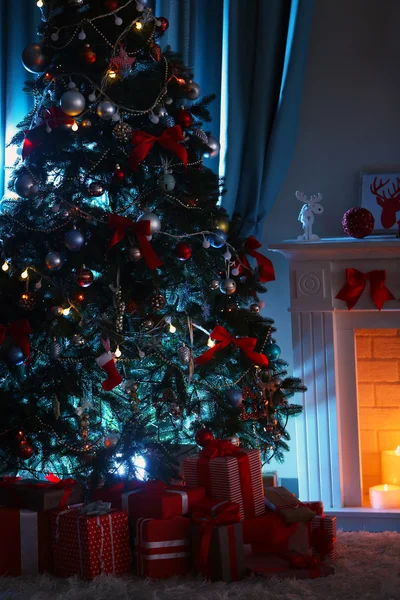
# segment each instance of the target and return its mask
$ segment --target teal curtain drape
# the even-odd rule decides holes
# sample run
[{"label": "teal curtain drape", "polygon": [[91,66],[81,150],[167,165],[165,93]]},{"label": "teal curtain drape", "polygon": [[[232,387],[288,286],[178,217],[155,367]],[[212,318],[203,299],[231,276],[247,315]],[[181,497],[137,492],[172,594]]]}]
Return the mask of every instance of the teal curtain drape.
[{"label": "teal curtain drape", "polygon": [[13,165],[16,157],[14,148],[6,149],[6,144],[15,133],[17,123],[21,121],[31,107],[31,99],[22,93],[22,89],[25,81],[29,76],[21,62],[21,54],[27,43],[38,41],[37,28],[40,18],[40,13],[34,0],[19,0],[12,2],[1,0],[0,36],[0,199],[2,195],[7,177],[7,168]]}]

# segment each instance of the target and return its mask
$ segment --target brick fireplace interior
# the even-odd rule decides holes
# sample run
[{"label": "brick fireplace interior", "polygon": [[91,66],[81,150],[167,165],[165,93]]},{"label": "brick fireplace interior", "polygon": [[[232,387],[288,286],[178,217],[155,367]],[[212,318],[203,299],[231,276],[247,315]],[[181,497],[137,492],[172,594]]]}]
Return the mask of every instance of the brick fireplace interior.
[{"label": "brick fireplace interior", "polygon": [[359,417],[363,496],[363,506],[369,507],[368,491],[370,487],[384,483],[381,471],[381,452],[387,450],[395,450],[400,444],[400,329],[357,329],[355,332],[356,350],[357,388]]}]

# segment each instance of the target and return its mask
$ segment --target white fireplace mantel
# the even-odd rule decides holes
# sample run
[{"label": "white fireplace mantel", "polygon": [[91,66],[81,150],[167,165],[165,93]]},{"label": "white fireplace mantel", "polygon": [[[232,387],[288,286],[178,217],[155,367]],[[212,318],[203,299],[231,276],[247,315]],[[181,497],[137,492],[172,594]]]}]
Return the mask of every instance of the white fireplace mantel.
[{"label": "white fireplace mantel", "polygon": [[[318,242],[287,241],[269,246],[270,250],[281,253],[289,260],[292,327],[294,358],[294,375],[302,379],[307,388],[304,397],[302,415],[296,418],[297,450],[300,498],[307,500],[323,499],[327,510],[361,506],[363,494],[360,461],[354,329],[400,327],[400,241],[393,236],[377,236],[360,240],[345,238],[324,239]],[[386,284],[396,299],[386,303],[380,313],[369,296],[369,282],[355,307],[349,312],[345,303],[335,298],[345,283],[345,268],[354,267],[364,273],[377,269],[386,270]]]}]

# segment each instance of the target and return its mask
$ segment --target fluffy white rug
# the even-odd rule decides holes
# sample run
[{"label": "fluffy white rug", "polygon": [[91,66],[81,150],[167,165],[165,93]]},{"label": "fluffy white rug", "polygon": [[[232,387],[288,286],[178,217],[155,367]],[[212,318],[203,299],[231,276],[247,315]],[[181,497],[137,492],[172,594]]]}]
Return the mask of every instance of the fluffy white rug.
[{"label": "fluffy white rug", "polygon": [[45,576],[30,580],[5,578],[0,578],[0,600],[122,600],[301,600],[400,600],[400,533],[391,532],[381,533],[356,532],[349,533],[338,532],[339,558],[336,564],[336,575],[325,578],[312,580],[280,580],[276,578],[270,580],[250,577],[236,584],[211,583],[198,578],[177,578],[160,582],[142,580],[132,577],[121,579],[102,577],[90,583],[82,582],[76,579],[61,580]]}]

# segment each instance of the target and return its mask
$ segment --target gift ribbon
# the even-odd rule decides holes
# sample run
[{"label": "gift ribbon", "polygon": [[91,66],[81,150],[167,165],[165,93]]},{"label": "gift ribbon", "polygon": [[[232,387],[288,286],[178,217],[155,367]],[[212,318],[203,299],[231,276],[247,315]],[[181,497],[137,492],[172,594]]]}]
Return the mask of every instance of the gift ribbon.
[{"label": "gift ribbon", "polygon": [[3,343],[7,332],[9,333],[12,339],[14,344],[19,347],[27,359],[28,361],[30,358],[30,344],[28,336],[31,332],[30,324],[28,320],[18,320],[9,324],[9,326],[0,325],[0,347]]},{"label": "gift ribbon", "polygon": [[216,325],[209,337],[219,342],[211,348],[195,359],[195,363],[199,365],[203,365],[209,362],[215,355],[218,351],[226,347],[230,344],[233,344],[242,351],[253,364],[267,367],[269,363],[268,359],[265,355],[253,351],[257,343],[257,339],[248,337],[238,338],[233,337],[222,325]]},{"label": "gift ribbon", "polygon": [[154,542],[147,542],[143,541],[143,532],[145,523],[153,519],[142,518],[137,520],[136,527],[136,535],[137,543],[136,547],[137,567],[139,574],[144,575],[144,566],[143,561],[163,560],[170,559],[184,558],[190,555],[189,551],[181,552],[169,552],[154,554],[144,554],[141,549],[157,549],[187,546],[189,542],[184,539]]},{"label": "gift ribbon", "polygon": [[184,142],[184,137],[180,125],[175,125],[174,127],[168,128],[158,137],[154,136],[143,131],[134,131],[132,135],[132,143],[134,147],[129,158],[129,165],[135,172],[139,165],[147,156],[155,144],[157,143],[166,149],[176,154],[183,164],[187,167],[188,161],[188,154],[186,149],[180,142]]},{"label": "gift ribbon", "polygon": [[[104,517],[108,517],[110,537],[110,547],[112,563],[112,574],[115,574],[115,555],[113,537],[113,531],[112,514],[102,514],[96,516],[96,524],[98,529],[100,529],[100,536],[98,552],[98,559],[101,573],[104,573],[105,569],[104,560],[104,538],[105,540],[104,526],[101,520]],[[87,543],[87,532],[85,527],[84,530],[84,539],[81,535],[81,523],[85,523],[87,518],[95,515],[79,514],[77,521],[78,551],[79,552],[80,570],[81,576],[84,577],[84,571],[82,543],[82,539]],[[56,536],[58,540],[58,523],[60,517],[70,511],[65,511],[57,516],[57,526],[56,528],[57,532]],[[87,507],[83,507],[80,510],[81,514]]]},{"label": "gift ribbon", "polygon": [[21,501],[18,492],[27,489],[46,489],[51,491],[60,489],[64,492],[61,498],[58,506],[61,508],[67,505],[74,486],[78,484],[74,479],[70,478],[62,480],[53,475],[55,481],[41,481],[33,482],[29,480],[25,481],[20,478],[7,478],[0,482],[0,487],[8,487],[13,498],[13,506],[18,507]]},{"label": "gift ribbon", "polygon": [[246,255],[247,254],[252,257],[257,261],[260,282],[267,282],[275,280],[275,274],[273,265],[271,261],[257,250],[263,246],[254,236],[249,236],[246,240],[244,246],[244,251],[240,255],[240,259],[242,263],[247,269],[252,270]]},{"label": "gift ribbon", "polygon": [[111,510],[111,502],[104,502],[98,499],[98,501],[90,503],[86,505],[81,508],[81,512],[87,516],[101,516],[109,514]]},{"label": "gift ribbon", "polygon": [[114,231],[108,246],[108,250],[109,250],[124,238],[128,229],[132,229],[137,237],[140,248],[147,265],[153,270],[160,267],[163,263],[163,262],[156,254],[147,238],[151,235],[150,226],[150,221],[146,220],[143,220],[135,222],[128,218],[113,214],[108,216],[108,225]]},{"label": "gift ribbon", "polygon": [[317,552],[320,557],[324,557],[334,550],[336,542],[336,536],[333,535],[329,536],[329,532],[325,531],[325,517],[319,518],[319,527],[313,529],[311,536],[312,544],[313,549]]},{"label": "gift ribbon", "polygon": [[335,298],[345,301],[349,311],[355,306],[365,289],[367,282],[370,281],[370,296],[376,308],[380,311],[386,301],[396,299],[385,285],[386,275],[386,270],[375,270],[365,273],[353,268],[346,268],[346,283]]}]

